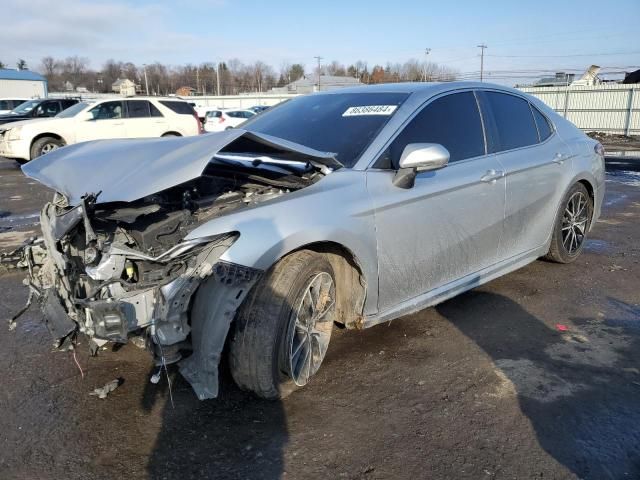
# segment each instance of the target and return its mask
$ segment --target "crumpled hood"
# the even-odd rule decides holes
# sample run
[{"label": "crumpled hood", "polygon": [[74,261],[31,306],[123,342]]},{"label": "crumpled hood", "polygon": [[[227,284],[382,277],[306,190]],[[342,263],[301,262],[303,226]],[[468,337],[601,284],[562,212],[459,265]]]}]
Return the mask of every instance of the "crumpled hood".
[{"label": "crumpled hood", "polygon": [[322,152],[279,138],[240,129],[232,129],[221,132],[188,137],[177,137],[150,139],[132,139],[102,140],[75,144],[51,152],[30,162],[21,168],[27,176],[65,195],[71,205],[77,205],[85,194],[101,192],[96,203],[105,203],[119,201],[130,202],[199,177],[215,154],[238,138],[243,137],[276,148],[300,154],[302,160],[309,160],[335,168],[342,166],[331,153]]}]

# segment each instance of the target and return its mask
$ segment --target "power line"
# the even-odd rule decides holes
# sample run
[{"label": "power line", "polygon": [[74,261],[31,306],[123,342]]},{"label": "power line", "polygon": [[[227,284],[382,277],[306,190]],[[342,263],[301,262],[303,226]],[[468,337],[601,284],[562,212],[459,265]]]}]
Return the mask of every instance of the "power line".
[{"label": "power line", "polygon": [[577,57],[600,56],[625,55],[640,54],[640,51],[635,51],[631,52],[620,52],[598,53],[578,54],[556,55],[495,55],[489,54],[487,55],[493,57],[508,58],[564,58]]}]

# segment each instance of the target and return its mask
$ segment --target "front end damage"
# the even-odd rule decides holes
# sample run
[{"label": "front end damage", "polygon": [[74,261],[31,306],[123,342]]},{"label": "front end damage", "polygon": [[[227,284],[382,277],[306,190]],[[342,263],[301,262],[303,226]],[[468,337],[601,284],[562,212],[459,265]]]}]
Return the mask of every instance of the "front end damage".
[{"label": "front end damage", "polygon": [[189,381],[200,399],[213,398],[218,395],[218,365],[230,325],[239,306],[261,274],[259,270],[222,261],[221,257],[239,237],[240,232],[230,231],[217,235],[186,240],[187,235],[199,226],[219,216],[275,198],[315,182],[324,175],[310,164],[295,173],[281,168],[265,170],[256,164],[249,169],[229,161],[229,155],[219,164],[208,163],[200,176],[132,201],[100,201],[102,192],[84,194],[71,206],[68,199],[74,195],[58,193],[42,210],[40,218],[43,237],[25,246],[21,265],[29,269],[30,296],[36,297],[42,309],[47,327],[56,340],[56,348],[63,349],[74,348],[79,333],[89,337],[93,354],[106,342],[125,343],[132,341],[152,352],[157,366],[177,363],[183,376]]}]

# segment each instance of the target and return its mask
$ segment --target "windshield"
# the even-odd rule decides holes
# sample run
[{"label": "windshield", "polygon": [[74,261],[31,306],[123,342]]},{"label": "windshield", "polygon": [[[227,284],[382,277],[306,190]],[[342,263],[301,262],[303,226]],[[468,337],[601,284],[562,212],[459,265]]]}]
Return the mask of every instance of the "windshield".
[{"label": "windshield", "polygon": [[15,108],[10,112],[11,114],[22,115],[23,115],[29,112],[38,105],[41,101],[42,100],[30,100],[21,104]]},{"label": "windshield", "polygon": [[56,115],[57,118],[69,118],[73,117],[88,106],[90,103],[83,102],[79,102]]},{"label": "windshield", "polygon": [[249,131],[271,135],[287,140],[324,152],[332,152],[345,167],[352,167],[362,153],[407,97],[406,93],[341,93],[318,95],[311,95],[295,98],[255,116],[241,127]]}]

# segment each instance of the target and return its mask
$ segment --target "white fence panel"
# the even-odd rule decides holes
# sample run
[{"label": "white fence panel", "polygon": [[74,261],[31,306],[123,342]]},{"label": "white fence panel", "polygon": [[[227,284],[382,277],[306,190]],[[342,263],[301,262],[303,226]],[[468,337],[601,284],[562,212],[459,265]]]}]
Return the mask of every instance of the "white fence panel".
[{"label": "white fence panel", "polygon": [[595,86],[557,87],[522,87],[521,90],[538,98],[581,129],[587,131],[599,131],[617,134],[640,135],[640,85],[604,84]]}]

